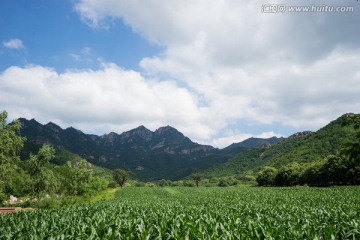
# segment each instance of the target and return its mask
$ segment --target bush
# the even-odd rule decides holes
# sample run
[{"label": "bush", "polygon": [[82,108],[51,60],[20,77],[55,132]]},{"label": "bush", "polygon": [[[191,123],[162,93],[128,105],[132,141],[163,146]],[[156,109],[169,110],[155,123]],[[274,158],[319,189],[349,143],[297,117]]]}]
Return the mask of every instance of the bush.
[{"label": "bush", "polygon": [[32,207],[39,208],[43,208],[47,209],[60,207],[61,206],[61,202],[57,199],[55,198],[44,198],[36,202],[34,202],[30,204]]},{"label": "bush", "polygon": [[247,175],[239,177],[239,180],[245,182],[252,182],[256,181],[256,177],[252,175]]},{"label": "bush", "polygon": [[109,188],[116,188],[117,187],[117,183],[113,181],[114,182],[110,182],[108,185]]},{"label": "bush", "polygon": [[147,187],[155,187],[156,185],[155,184],[151,182],[148,182],[144,185]]},{"label": "bush", "polygon": [[301,165],[296,162],[294,162],[280,168],[278,173],[276,175],[275,180],[275,184],[278,186],[292,186],[299,185],[301,182],[301,177],[303,173],[303,170]]},{"label": "bush", "polygon": [[145,185],[145,183],[140,181],[136,181],[134,185],[136,187],[144,187]]},{"label": "bush", "polygon": [[182,185],[177,181],[173,181],[175,182],[171,182],[170,186],[177,186]]},{"label": "bush", "polygon": [[273,168],[274,167],[265,166],[265,168],[261,171],[259,173],[256,179],[257,182],[259,186],[273,186],[275,183],[275,178],[277,174],[277,169]]},{"label": "bush", "polygon": [[223,178],[222,177],[219,181],[218,186],[221,187],[227,187],[228,186],[228,182]]},{"label": "bush", "polygon": [[0,204],[3,204],[7,199],[7,197],[4,193],[0,191]]},{"label": "bush", "polygon": [[159,186],[161,187],[170,186],[171,185],[171,181],[165,180],[166,179],[161,179],[158,183]]},{"label": "bush", "polygon": [[195,187],[196,186],[194,182],[189,180],[185,180],[184,182],[183,180],[183,186],[190,187]]}]

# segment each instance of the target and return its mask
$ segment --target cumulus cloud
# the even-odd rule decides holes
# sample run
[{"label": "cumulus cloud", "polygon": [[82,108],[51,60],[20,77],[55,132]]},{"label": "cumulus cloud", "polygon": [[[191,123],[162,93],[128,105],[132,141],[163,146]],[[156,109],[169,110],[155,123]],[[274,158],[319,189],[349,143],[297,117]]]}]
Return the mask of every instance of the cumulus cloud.
[{"label": "cumulus cloud", "polygon": [[16,38],[15,39],[11,39],[7,41],[3,41],[3,46],[7,48],[14,49],[20,49],[24,48],[24,46],[21,40]]},{"label": "cumulus cloud", "polygon": [[[266,14],[261,12],[261,6],[269,1],[252,2],[240,0],[233,1],[183,0],[166,1],[156,0],[141,1],[111,0],[80,0],[74,4],[83,21],[93,27],[111,27],[115,19],[120,19],[134,31],[151,42],[163,46],[164,51],[156,56],[144,57],[140,63],[143,73],[123,69],[115,64],[104,64],[100,70],[73,70],[62,73],[42,66],[12,67],[0,74],[0,100],[2,106],[13,111],[19,116],[38,116],[46,121],[53,119],[68,125],[78,126],[87,131],[124,131],[142,124],[152,129],[169,124],[177,128],[195,141],[224,146],[251,136],[269,137],[282,134],[271,131],[253,134],[239,125],[232,130],[231,135],[222,132],[239,122],[249,122],[268,125],[275,124],[314,131],[345,112],[357,112],[360,107],[360,37],[358,33],[359,11],[348,13],[300,13]],[[91,49],[84,49],[71,57],[79,60],[91,54]],[[314,5],[312,0],[292,0],[292,5]],[[337,1],[327,0],[315,4],[335,5]]]},{"label": "cumulus cloud", "polygon": [[[207,108],[198,106],[197,100],[187,89],[180,87],[173,81],[160,81],[153,79],[144,79],[139,73],[129,70],[125,70],[112,63],[104,64],[98,71],[89,70],[72,70],[61,74],[52,69],[41,66],[13,67],[9,68],[0,74],[0,96],[1,108],[9,110],[13,117],[35,117],[42,122],[53,121],[65,127],[72,125],[88,132],[97,133],[96,131],[103,133],[111,131],[122,132],[141,125],[145,125],[153,130],[161,126],[168,124],[175,126],[189,135],[196,139],[208,139],[213,133],[211,127],[204,124],[202,115],[206,115]],[[196,127],[193,130],[190,126]]]},{"label": "cumulus cloud", "polygon": [[[75,7],[84,20],[92,26],[106,25],[109,19],[120,18],[135,31],[152,42],[166,47],[161,55],[144,58],[140,64],[149,76],[163,76],[177,80],[193,92],[208,109],[209,113],[217,130],[226,128],[229,122],[245,119],[263,124],[280,123],[284,125],[315,130],[345,112],[358,111],[360,100],[358,95],[360,84],[358,80],[360,63],[360,38],[357,23],[360,19],[360,11],[348,13],[300,13],[268,14],[261,12],[261,7],[268,1],[210,1],[205,0],[195,1],[161,1],[157,0],[141,1],[108,1],[80,0]],[[314,5],[314,1],[302,0],[295,0],[290,3],[295,5]],[[319,1],[315,4],[337,5],[338,1]]]}]

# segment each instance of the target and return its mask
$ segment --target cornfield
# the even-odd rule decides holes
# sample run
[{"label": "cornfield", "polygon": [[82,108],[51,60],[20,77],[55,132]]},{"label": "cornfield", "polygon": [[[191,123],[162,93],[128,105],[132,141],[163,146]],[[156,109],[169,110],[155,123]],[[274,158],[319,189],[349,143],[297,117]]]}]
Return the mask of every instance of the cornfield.
[{"label": "cornfield", "polygon": [[114,200],[104,201],[86,205],[77,205],[66,208],[18,212],[0,216],[0,239],[360,239],[360,187],[308,188],[304,187],[294,188],[253,188],[249,187],[227,188],[126,188],[117,192]]}]

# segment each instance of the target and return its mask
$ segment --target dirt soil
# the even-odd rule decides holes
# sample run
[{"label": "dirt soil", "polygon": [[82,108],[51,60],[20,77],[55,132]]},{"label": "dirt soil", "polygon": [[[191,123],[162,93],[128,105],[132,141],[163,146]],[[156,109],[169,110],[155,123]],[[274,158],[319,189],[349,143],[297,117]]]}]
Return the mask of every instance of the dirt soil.
[{"label": "dirt soil", "polygon": [[15,211],[33,210],[32,208],[28,208],[14,207],[0,207],[0,214],[7,214],[11,213]]}]

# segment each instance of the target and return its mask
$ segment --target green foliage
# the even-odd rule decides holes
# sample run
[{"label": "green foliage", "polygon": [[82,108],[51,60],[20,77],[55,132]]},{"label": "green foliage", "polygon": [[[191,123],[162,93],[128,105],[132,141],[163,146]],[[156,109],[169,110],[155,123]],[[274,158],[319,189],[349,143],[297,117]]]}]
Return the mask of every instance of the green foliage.
[{"label": "green foliage", "polygon": [[17,196],[21,196],[29,193],[30,192],[30,188],[29,183],[31,180],[29,175],[22,169],[18,166],[14,164],[7,163],[5,164],[1,164],[0,167],[0,191],[1,191],[8,196],[12,195]]},{"label": "green foliage", "polygon": [[88,185],[89,185],[92,178],[93,171],[85,160],[83,160],[74,163],[68,162],[64,165],[60,167],[57,167],[57,171],[60,176],[62,189],[66,194],[71,195],[82,195],[86,193],[88,189]]},{"label": "green foliage", "polygon": [[[153,239],[356,239],[360,239],[359,219],[360,205],[359,201],[360,187],[311,188],[178,188],[124,188],[117,192],[117,198],[110,201],[104,201],[91,204],[81,204],[66,208],[18,212],[6,215],[0,215],[0,239]],[[57,203],[46,202],[45,206]]]},{"label": "green foliage", "polygon": [[314,162],[304,169],[304,171],[301,177],[301,182],[309,185],[310,186],[326,186],[328,183],[327,174],[324,170],[324,164],[327,160],[325,158],[324,161]]},{"label": "green foliage", "polygon": [[350,160],[353,160],[355,165],[356,164],[359,168],[360,164],[360,118],[360,114],[347,114],[342,123],[344,127],[345,126],[352,126],[357,132],[354,141],[350,142],[347,143],[342,151],[343,154],[349,156]]},{"label": "green foliage", "polygon": [[20,160],[19,153],[23,145],[24,140],[25,139],[17,135],[19,131],[21,126],[19,121],[14,121],[7,125],[7,117],[8,115],[6,111],[0,112],[0,192],[5,195],[10,195],[25,194],[28,190],[26,185],[24,181],[29,179],[28,177],[20,167],[19,168]]},{"label": "green foliage", "polygon": [[259,186],[293,186],[306,184],[310,186],[320,186],[343,185],[356,185],[360,184],[360,169],[353,160],[348,157],[340,155],[330,155],[322,161],[316,162],[309,165],[304,165],[294,162],[282,167],[278,170],[271,167],[264,167],[266,168],[258,173],[257,182]]},{"label": "green foliage", "polygon": [[130,175],[131,174],[127,171],[120,169],[115,169],[113,172],[113,178],[116,183],[119,184],[120,187],[122,187],[126,184],[125,183]]},{"label": "green foliage", "polygon": [[136,181],[134,185],[136,187],[144,187],[145,185],[145,183],[140,181]]},{"label": "green foliage", "polygon": [[145,182],[145,187],[153,188],[156,187],[156,184],[151,182],[147,182],[146,184]]},{"label": "green foliage", "polygon": [[296,161],[285,166],[282,166],[277,173],[275,177],[275,185],[280,186],[293,186],[301,184],[300,180],[302,175],[303,167],[298,163]]},{"label": "green foliage", "polygon": [[191,176],[192,179],[195,183],[196,187],[198,187],[202,177],[200,173],[193,173]]},{"label": "green foliage", "polygon": [[87,182],[84,194],[88,196],[93,196],[97,194],[99,192],[105,190],[108,186],[108,181],[100,177],[92,177],[88,183]]},{"label": "green foliage", "polygon": [[[10,195],[18,196],[31,195],[40,198],[46,194],[58,193],[74,195],[84,195],[91,196],[106,188],[111,177],[110,170],[105,170],[98,167],[92,167],[88,162],[77,155],[64,150],[56,150],[52,147],[48,145],[39,146],[35,144],[29,145],[27,150],[22,152],[22,156],[24,161],[20,161],[20,152],[24,144],[24,138],[18,136],[21,125],[19,121],[14,121],[8,125],[6,122],[7,114],[5,111],[0,114],[0,192],[7,197]],[[49,162],[52,162],[63,165],[66,160],[70,162],[62,166],[55,166]],[[95,177],[92,176],[95,171]]]},{"label": "green foliage", "polygon": [[20,160],[19,153],[24,143],[24,138],[17,135],[20,131],[21,125],[19,121],[14,121],[9,124],[8,125],[6,120],[8,115],[6,111],[0,112],[0,164],[7,164],[5,163],[16,164]]},{"label": "green foliage", "polygon": [[0,190],[0,204],[2,204],[7,200],[7,196]]},{"label": "green foliage", "polygon": [[275,179],[277,172],[278,172],[276,168],[272,167],[265,166],[263,170],[259,172],[258,176],[257,176],[256,180],[259,186],[273,186],[275,183]]},{"label": "green foliage", "polygon": [[49,162],[50,160],[54,158],[55,154],[55,149],[48,145],[43,145],[39,151],[37,155],[31,155],[29,160],[27,164],[28,165],[27,168],[30,175],[33,176],[41,174],[45,167]]},{"label": "green foliage", "polygon": [[161,187],[170,186],[171,185],[171,181],[163,179],[161,179],[158,183],[159,186]]},{"label": "green foliage", "polygon": [[350,157],[338,155],[334,156],[328,156],[327,160],[323,166],[323,172],[325,173],[327,181],[329,185],[341,185],[360,184],[360,165],[356,164],[355,160]]},{"label": "green foliage", "polygon": [[184,181],[179,181],[178,180],[179,184],[178,186],[189,187],[195,187],[195,183],[193,181],[189,180],[182,180]]},{"label": "green foliage", "polygon": [[48,145],[43,145],[39,151],[37,155],[30,155],[30,158],[27,163],[27,171],[31,178],[31,190],[33,195],[39,197],[47,193],[52,193],[56,192],[59,184],[58,180],[53,172],[46,167],[50,160],[54,157],[55,153],[55,149]]},{"label": "green foliage", "polygon": [[221,187],[227,187],[228,185],[228,183],[225,178],[220,178],[219,183],[218,181],[218,186]]},{"label": "green foliage", "polygon": [[[321,162],[330,155],[337,155],[344,147],[348,146],[347,157],[349,154],[351,159],[357,159],[359,149],[358,142],[360,145],[360,135],[354,127],[360,125],[353,122],[344,126],[343,121],[349,117],[344,115],[316,132],[310,134],[305,136],[300,136],[287,139],[268,148],[264,148],[250,149],[239,154],[231,159],[226,163],[211,167],[207,171],[203,172],[205,178],[218,177],[235,176],[244,175],[247,171],[260,172],[266,166],[270,166],[279,169],[286,178],[285,170],[290,171],[289,169],[280,168],[294,162],[299,163],[305,172],[306,167],[318,162]],[[282,185],[289,185],[288,180],[297,182],[297,184],[301,184],[302,179],[298,179],[294,176],[296,179],[278,179]],[[355,114],[356,118],[359,119],[360,114]],[[355,166],[353,172],[356,173]],[[307,173],[310,174],[310,169]]]}]

